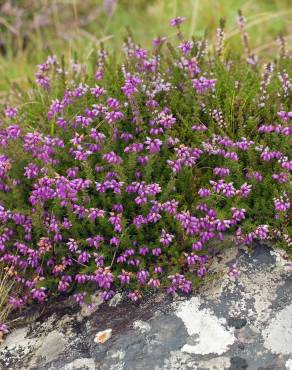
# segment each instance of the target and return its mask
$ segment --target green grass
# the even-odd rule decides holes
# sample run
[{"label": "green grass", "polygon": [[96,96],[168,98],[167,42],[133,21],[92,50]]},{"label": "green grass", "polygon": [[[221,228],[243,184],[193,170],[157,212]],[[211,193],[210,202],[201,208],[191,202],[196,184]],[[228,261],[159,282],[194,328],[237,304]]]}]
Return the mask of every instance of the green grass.
[{"label": "green grass", "polygon": [[[2,12],[0,19],[0,35],[5,51],[0,57],[0,73],[3,77],[0,81],[0,99],[6,96],[6,92],[11,88],[11,83],[16,83],[24,87],[28,77],[32,78],[35,70],[35,64],[43,61],[48,53],[59,55],[63,54],[67,60],[73,58],[78,52],[78,58],[85,61],[102,41],[108,48],[117,50],[130,28],[136,40],[146,46],[150,44],[152,39],[158,35],[175,35],[174,31],[170,30],[169,19],[177,15],[187,16],[187,21],[182,28],[189,37],[195,36],[200,37],[207,31],[209,39],[214,39],[220,18],[226,18],[226,31],[230,48],[241,48],[236,23],[237,10],[241,8],[248,21],[248,26],[252,49],[264,55],[273,55],[276,45],[275,37],[282,31],[286,36],[288,47],[292,46],[292,8],[290,0],[162,0],[116,0],[116,6],[110,9],[104,5],[110,1],[103,1],[89,0],[85,2],[73,0],[58,0],[47,1],[24,0],[15,2],[17,7],[23,10],[20,25],[9,12]],[[40,19],[41,14],[46,14],[46,25],[33,19]]]}]

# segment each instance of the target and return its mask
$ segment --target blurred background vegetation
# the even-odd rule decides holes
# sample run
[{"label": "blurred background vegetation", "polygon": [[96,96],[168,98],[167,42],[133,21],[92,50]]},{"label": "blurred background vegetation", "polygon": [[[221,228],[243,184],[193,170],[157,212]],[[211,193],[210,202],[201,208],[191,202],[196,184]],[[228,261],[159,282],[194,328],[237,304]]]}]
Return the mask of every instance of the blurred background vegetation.
[{"label": "blurred background vegetation", "polygon": [[95,50],[96,46],[103,42],[107,48],[118,51],[129,28],[136,41],[146,46],[150,45],[153,38],[157,36],[163,36],[174,37],[174,31],[169,25],[169,19],[177,15],[186,16],[188,21],[183,26],[186,36],[201,37],[207,32],[209,39],[215,38],[220,18],[226,18],[226,31],[230,49],[242,48],[238,38],[239,31],[236,24],[237,10],[241,9],[248,22],[247,27],[250,35],[252,48],[255,53],[261,52],[272,57],[277,47],[276,38],[279,33],[284,33],[289,49],[292,44],[292,0],[0,0],[0,94],[4,95],[11,83],[16,83],[20,86],[24,86],[28,76],[32,78],[35,68],[35,64],[42,62],[48,54],[64,55],[66,59],[72,59],[77,52],[79,59],[84,60]]}]

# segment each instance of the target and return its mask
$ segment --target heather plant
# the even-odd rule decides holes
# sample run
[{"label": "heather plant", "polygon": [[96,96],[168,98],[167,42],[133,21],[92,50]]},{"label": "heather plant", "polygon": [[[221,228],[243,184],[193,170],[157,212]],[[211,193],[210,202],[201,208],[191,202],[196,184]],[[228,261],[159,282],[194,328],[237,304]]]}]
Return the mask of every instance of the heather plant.
[{"label": "heather plant", "polygon": [[[2,112],[0,170],[0,217],[1,223],[0,260],[18,288],[18,294],[11,294],[7,302],[14,308],[20,308],[33,301],[44,302],[52,295],[72,294],[78,303],[88,302],[89,292],[98,290],[102,299],[109,300],[122,288],[133,302],[140,299],[146,289],[162,289],[170,293],[190,293],[207,275],[212,259],[208,249],[215,241],[224,247],[224,235],[230,234],[237,244],[251,246],[256,240],[270,240],[291,252],[291,132],[291,85],[288,72],[291,62],[284,49],[271,63],[264,65],[250,51],[241,13],[239,18],[245,52],[241,55],[224,52],[224,21],[218,31],[218,43],[210,49],[206,40],[186,39],[180,28],[185,18],[179,17],[171,20],[171,26],[175,28],[178,42],[171,44],[160,38],[153,40],[153,50],[147,50],[136,44],[131,36],[124,42],[122,63],[117,63],[114,55],[108,55],[102,47],[86,68],[76,62],[67,64],[51,55],[43,64],[37,66],[36,77],[29,91],[22,92],[18,106],[6,106]],[[240,276],[235,263],[229,270],[229,276]]]}]

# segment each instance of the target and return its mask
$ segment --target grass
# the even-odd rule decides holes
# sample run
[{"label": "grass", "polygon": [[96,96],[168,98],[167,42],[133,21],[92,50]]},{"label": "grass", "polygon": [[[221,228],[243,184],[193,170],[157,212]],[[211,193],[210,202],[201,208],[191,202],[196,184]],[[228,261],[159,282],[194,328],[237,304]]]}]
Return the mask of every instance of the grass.
[{"label": "grass", "polygon": [[[241,8],[248,21],[248,27],[250,35],[252,48],[257,52],[263,52],[268,55],[272,55],[277,45],[274,38],[282,31],[287,37],[288,48],[292,46],[292,8],[289,4],[291,0],[206,0],[202,1],[196,0],[110,0],[99,1],[87,0],[85,5],[81,2],[74,0],[62,0],[44,1],[24,0],[16,2],[18,8],[23,10],[20,26],[16,22],[14,17],[4,12],[0,19],[0,32],[4,50],[0,58],[0,74],[5,77],[0,80],[0,92],[2,99],[6,96],[11,84],[18,84],[23,87],[27,85],[27,77],[32,78],[35,68],[35,64],[42,62],[48,53],[63,54],[67,60],[74,58],[78,52],[78,59],[87,60],[94,50],[102,41],[108,48],[117,50],[127,33],[127,29],[131,30],[136,40],[144,45],[149,46],[152,39],[158,35],[164,35],[169,32],[168,20],[177,15],[187,16],[187,21],[183,28],[186,35],[200,37],[207,31],[209,39],[214,39],[220,18],[226,18],[226,31],[229,44],[232,49],[241,47],[238,41],[238,29],[236,23],[237,10]],[[42,18],[46,14],[46,25]]]},{"label": "grass", "polygon": [[[11,306],[7,304],[7,298],[9,295],[14,285],[14,279],[13,281],[6,270],[5,270],[3,265],[1,263],[0,268],[0,323],[1,323],[5,322],[8,316],[11,309]],[[1,334],[0,336],[0,345],[1,343]]]}]

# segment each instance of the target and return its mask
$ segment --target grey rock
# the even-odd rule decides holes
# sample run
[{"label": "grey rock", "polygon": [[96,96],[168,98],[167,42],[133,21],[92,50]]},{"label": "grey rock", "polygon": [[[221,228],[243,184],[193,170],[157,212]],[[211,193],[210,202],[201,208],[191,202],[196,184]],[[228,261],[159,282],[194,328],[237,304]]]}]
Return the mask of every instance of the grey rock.
[{"label": "grey rock", "polygon": [[230,359],[231,365],[229,369],[230,370],[244,370],[248,368],[248,364],[246,360],[246,359],[236,356],[237,357],[233,357]]},{"label": "grey rock", "polygon": [[228,325],[235,328],[236,329],[240,329],[244,327],[247,323],[247,320],[244,318],[242,318],[230,317],[227,322],[228,322]]}]

